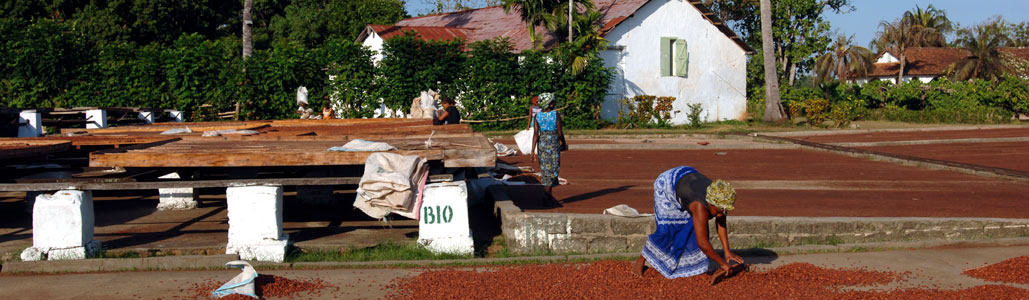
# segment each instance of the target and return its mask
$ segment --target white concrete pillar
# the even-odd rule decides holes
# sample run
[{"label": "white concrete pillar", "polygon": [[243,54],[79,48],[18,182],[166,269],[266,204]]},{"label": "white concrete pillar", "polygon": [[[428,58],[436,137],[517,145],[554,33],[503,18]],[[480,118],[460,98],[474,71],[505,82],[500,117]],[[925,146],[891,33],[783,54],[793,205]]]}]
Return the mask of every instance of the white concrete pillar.
[{"label": "white concrete pillar", "polygon": [[474,252],[474,243],[471,235],[468,214],[467,195],[467,187],[464,181],[436,183],[426,185],[423,198],[422,205],[419,211],[419,236],[418,243],[435,253],[470,254]]},{"label": "white concrete pillar", "polygon": [[289,245],[289,236],[282,231],[282,186],[247,186],[245,187],[228,187],[226,193],[227,199],[229,226],[226,253],[239,255],[241,259],[262,261],[281,262],[285,259],[286,250]]},{"label": "white concrete pillar", "polygon": [[[159,191],[159,202],[157,206],[157,210],[181,210],[198,208],[197,193],[195,188],[161,188]],[[180,175],[177,173],[172,173],[159,177],[159,179],[181,179]]]},{"label": "white concrete pillar", "polygon": [[106,128],[108,127],[106,110],[100,109],[93,110],[86,110],[86,129],[93,129]]},{"label": "white concrete pillar", "polygon": [[173,110],[171,112],[170,110],[170,115],[174,122],[184,122],[183,111]]},{"label": "white concrete pillar", "polygon": [[102,248],[99,241],[93,239],[94,231],[94,215],[91,191],[62,190],[52,195],[39,195],[36,200],[33,211],[33,246],[24,250],[21,254],[21,259],[25,261],[81,259],[97,256]]},{"label": "white concrete pillar", "polygon": [[142,120],[145,124],[152,124],[154,121],[154,116],[153,112],[149,111],[141,111],[143,112],[138,112],[138,119]]},{"label": "white concrete pillar", "polygon": [[38,137],[43,135],[42,115],[34,110],[28,110],[19,112],[19,118],[18,137]]}]

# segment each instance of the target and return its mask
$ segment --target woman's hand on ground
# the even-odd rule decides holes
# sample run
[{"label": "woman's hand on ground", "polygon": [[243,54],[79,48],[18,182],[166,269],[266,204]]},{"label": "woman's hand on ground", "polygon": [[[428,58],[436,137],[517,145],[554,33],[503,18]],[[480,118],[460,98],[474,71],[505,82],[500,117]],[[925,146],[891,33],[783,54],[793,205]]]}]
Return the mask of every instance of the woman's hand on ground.
[{"label": "woman's hand on ground", "polygon": [[728,263],[730,266],[733,261],[737,262],[739,264],[744,264],[744,262],[743,258],[735,254],[729,250],[726,250],[724,254],[727,265]]}]

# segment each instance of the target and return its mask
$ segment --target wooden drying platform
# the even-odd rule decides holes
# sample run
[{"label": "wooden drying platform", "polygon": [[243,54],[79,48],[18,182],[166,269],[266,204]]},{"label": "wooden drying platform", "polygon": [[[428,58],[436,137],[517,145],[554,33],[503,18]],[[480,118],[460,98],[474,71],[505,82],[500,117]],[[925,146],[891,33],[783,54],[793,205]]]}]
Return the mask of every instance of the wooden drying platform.
[{"label": "wooden drying platform", "polygon": [[5,141],[39,142],[46,141],[57,141],[55,142],[65,141],[70,142],[75,149],[80,149],[83,147],[109,147],[118,148],[129,145],[154,144],[172,141],[181,139],[179,137],[171,136],[144,136],[112,135],[83,135],[81,136],[53,136],[33,138],[19,138],[5,139]]},{"label": "wooden drying platform", "polygon": [[26,140],[2,139],[0,142],[0,159],[4,160],[9,159],[43,156],[52,153],[61,152],[67,150],[71,147],[71,142],[58,140]]},{"label": "wooden drying platform", "polygon": [[[288,120],[241,124],[227,124],[222,127],[249,128],[259,133],[250,135],[230,135],[211,137],[203,137],[196,134],[181,135],[183,140],[162,143],[158,145],[135,146],[90,153],[90,167],[269,167],[294,166],[361,165],[372,152],[328,152],[329,147],[341,146],[356,138],[388,143],[398,149],[390,152],[405,155],[417,155],[429,160],[443,161],[445,167],[491,167],[495,165],[495,150],[484,135],[475,133],[467,124],[434,126],[426,119],[346,119],[342,120]],[[123,128],[118,132],[152,134],[164,131],[150,128]],[[214,127],[222,121],[196,127]],[[195,128],[187,123],[178,123],[179,126]],[[160,129],[168,129],[167,125],[159,125]],[[431,135],[431,144],[425,146]]]}]

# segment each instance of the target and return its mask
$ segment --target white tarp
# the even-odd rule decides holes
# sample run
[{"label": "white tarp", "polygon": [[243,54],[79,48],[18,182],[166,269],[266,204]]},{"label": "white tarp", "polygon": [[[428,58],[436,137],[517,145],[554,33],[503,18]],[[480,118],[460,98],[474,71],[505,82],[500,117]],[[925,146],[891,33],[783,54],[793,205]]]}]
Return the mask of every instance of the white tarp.
[{"label": "white tarp", "polygon": [[258,274],[254,268],[246,261],[242,260],[237,260],[226,263],[227,267],[237,268],[241,269],[241,273],[236,276],[212,292],[212,296],[215,298],[219,298],[234,294],[240,294],[251,297],[258,298],[255,292],[255,280],[258,276]]},{"label": "white tarp", "polygon": [[381,219],[390,213],[394,213],[413,219],[417,219],[418,200],[420,195],[418,193],[420,187],[424,185],[428,172],[426,160],[417,156],[408,156],[389,153],[378,152],[370,154],[365,163],[365,171],[358,185],[357,196],[354,206],[373,218]]},{"label": "white tarp", "polygon": [[327,150],[330,151],[355,152],[366,151],[385,151],[396,150],[396,148],[384,142],[379,142],[369,141],[361,139],[355,139],[350,141],[342,146],[332,147]]},{"label": "white tarp", "polygon": [[532,146],[533,132],[531,129],[520,131],[513,136],[516,142],[519,150],[523,155],[530,155],[532,150]]}]

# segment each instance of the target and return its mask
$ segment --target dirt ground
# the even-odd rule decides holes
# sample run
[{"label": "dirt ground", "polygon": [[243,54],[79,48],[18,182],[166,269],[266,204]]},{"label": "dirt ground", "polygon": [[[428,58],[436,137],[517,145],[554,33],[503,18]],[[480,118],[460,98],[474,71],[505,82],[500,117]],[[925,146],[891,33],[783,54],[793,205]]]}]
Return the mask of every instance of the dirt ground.
[{"label": "dirt ground", "polygon": [[811,142],[822,143],[863,142],[909,141],[922,140],[970,139],[975,138],[998,138],[1029,137],[1029,128],[1003,128],[1001,129],[950,130],[922,131],[890,132],[874,132],[850,134],[828,135],[816,135],[793,138]]},{"label": "dirt ground", "polygon": [[[1029,203],[1029,184],[943,171],[938,171],[843,156],[820,151],[802,150],[570,150],[562,153],[561,175],[570,184],[554,188],[554,196],[563,206],[546,211],[581,213],[598,213],[617,204],[626,204],[643,212],[653,212],[653,181],[661,172],[679,165],[693,166],[711,178],[721,178],[737,184],[738,199],[734,215],[751,216],[808,216],[817,217],[840,216],[863,217],[983,217],[1022,218],[1029,217],[1029,210],[1024,209]],[[528,155],[499,158],[505,162],[519,166],[531,166]]]},{"label": "dirt ground", "polygon": [[957,143],[922,145],[892,146],[862,147],[864,149],[895,154],[972,164],[991,167],[1002,168],[1024,171],[1029,171],[1029,142],[992,142],[990,143]]}]

